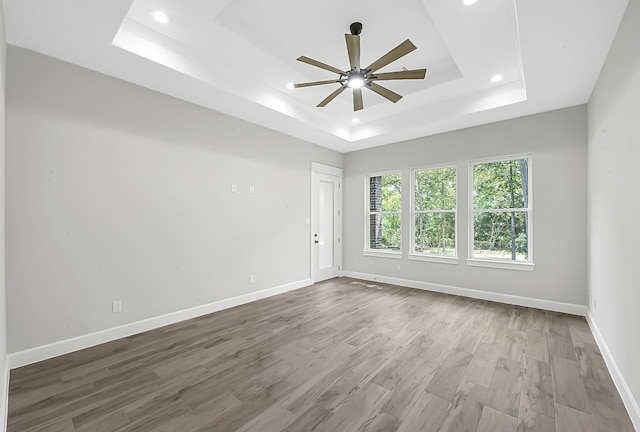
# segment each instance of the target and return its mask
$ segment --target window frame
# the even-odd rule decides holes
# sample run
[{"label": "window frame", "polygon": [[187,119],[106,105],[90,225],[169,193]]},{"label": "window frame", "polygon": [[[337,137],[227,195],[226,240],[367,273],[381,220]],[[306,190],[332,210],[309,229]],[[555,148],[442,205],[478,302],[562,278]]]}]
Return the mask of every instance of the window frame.
[{"label": "window frame", "polygon": [[[459,172],[457,163],[448,163],[444,164],[432,165],[411,169],[410,219],[410,237],[408,259],[418,261],[435,262],[449,264],[458,264],[459,260],[459,252],[458,248],[459,232],[458,230],[459,224],[458,210],[459,206]],[[415,251],[415,224],[416,214],[424,214],[427,213],[453,213],[455,221],[455,256],[450,256],[420,253]],[[455,187],[456,203],[454,210],[416,211],[416,205],[415,195],[416,187],[416,173],[420,171],[443,169],[454,168],[456,177]]]},{"label": "window frame", "polygon": [[[365,196],[364,203],[364,244],[363,255],[368,256],[398,259],[402,259],[403,215],[403,204],[404,200],[402,196],[402,192],[405,180],[401,169],[388,171],[366,174],[364,178],[364,192]],[[401,202],[400,211],[392,211],[371,212],[370,207],[370,178],[373,177],[392,175],[400,175],[401,183]],[[370,218],[371,214],[379,214],[398,214],[400,218],[400,246],[398,251],[381,249],[370,249]]]},{"label": "window frame", "polygon": [[[526,271],[533,271],[535,267],[534,260],[533,237],[534,239],[533,222],[533,158],[531,153],[524,153],[469,161],[468,168],[468,223],[469,227],[468,238],[468,257],[466,261],[468,266],[482,267]],[[474,206],[474,166],[479,164],[510,161],[520,159],[527,159],[528,173],[528,202],[526,208],[514,208],[479,210],[478,212],[487,212],[506,213],[512,211],[526,211],[528,214],[527,220],[528,246],[528,261],[506,261],[484,258],[475,258],[474,253],[475,213],[477,212]]]}]

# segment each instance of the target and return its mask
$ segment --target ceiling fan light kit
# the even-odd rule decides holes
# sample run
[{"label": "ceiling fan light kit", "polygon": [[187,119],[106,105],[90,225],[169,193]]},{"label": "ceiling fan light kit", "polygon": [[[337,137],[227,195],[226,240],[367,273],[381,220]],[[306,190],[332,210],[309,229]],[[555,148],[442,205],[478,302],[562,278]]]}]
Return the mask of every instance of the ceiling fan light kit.
[{"label": "ceiling fan light kit", "polygon": [[345,71],[302,55],[297,60],[304,63],[338,74],[338,79],[294,84],[293,88],[299,88],[330,84],[339,84],[339,88],[318,104],[317,108],[325,106],[348,88],[352,88],[354,112],[363,109],[362,88],[371,90],[394,103],[398,102],[402,96],[374,82],[375,81],[392,80],[425,79],[427,69],[407,70],[375,74],[378,70],[415,50],[416,46],[408,39],[403,42],[365,68],[360,67],[360,34],[362,30],[362,24],[358,22],[353,22],[350,27],[351,34],[345,34],[345,38],[350,65],[350,69]]},{"label": "ceiling fan light kit", "polygon": [[360,88],[364,86],[366,81],[366,77],[364,74],[353,72],[354,73],[350,73],[347,79],[347,83],[350,88]]}]

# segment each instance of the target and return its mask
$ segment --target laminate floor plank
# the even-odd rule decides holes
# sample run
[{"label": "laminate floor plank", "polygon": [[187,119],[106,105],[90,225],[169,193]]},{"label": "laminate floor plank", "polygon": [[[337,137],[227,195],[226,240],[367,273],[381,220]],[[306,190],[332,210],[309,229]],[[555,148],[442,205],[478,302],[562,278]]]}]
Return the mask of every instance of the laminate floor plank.
[{"label": "laminate floor plank", "polygon": [[442,425],[446,417],[450,402],[426,392],[421,392],[408,407],[403,417],[404,419],[396,432],[438,432]]},{"label": "laminate floor plank", "polygon": [[487,396],[488,388],[466,381],[462,381],[456,392],[446,417],[439,432],[476,432]]},{"label": "laminate floor plank", "polygon": [[554,386],[554,397],[556,404],[560,404],[584,412],[589,412],[588,398],[583,380],[580,376],[577,362],[559,357],[552,356],[552,363]]},{"label": "laminate floor plank", "polygon": [[281,432],[316,431],[320,424],[325,423],[334,413],[320,405],[315,405],[296,417],[287,427],[283,428]]},{"label": "laminate floor plank", "polygon": [[614,382],[609,373],[603,358],[598,348],[595,344],[587,343],[583,343],[582,345],[575,348],[579,368],[579,372],[587,389],[594,390],[615,386]]},{"label": "laminate floor plank", "polygon": [[241,404],[233,407],[227,410],[221,415],[214,419],[203,430],[209,432],[225,432],[234,431],[239,428],[244,426],[247,422],[260,415],[271,406],[277,403],[283,396],[291,391],[296,387],[285,381],[281,381],[272,384],[269,388],[261,393],[255,395]]},{"label": "laminate floor plank", "polygon": [[476,325],[471,328],[465,331],[460,331],[461,335],[459,340],[457,344],[454,348],[456,350],[465,352],[470,354],[474,354],[481,340],[482,334],[484,327]]},{"label": "laminate floor plank", "polygon": [[452,350],[454,346],[456,346],[461,336],[459,333],[449,331],[446,329],[441,331],[433,343],[421,356],[421,358],[430,363],[440,365],[448,355],[450,350]]},{"label": "laminate floor plank", "polygon": [[525,358],[524,376],[520,401],[520,406],[544,415],[548,417],[554,417],[555,409],[554,404],[553,381],[550,364],[546,362]]},{"label": "laminate floor plank", "polygon": [[556,432],[556,426],[555,419],[536,412],[523,407],[521,407],[519,412],[518,421],[517,432]]},{"label": "laminate floor plank", "polygon": [[515,362],[523,362],[527,344],[527,333],[510,329],[505,332],[502,348],[502,357],[509,359]]},{"label": "laminate floor plank", "polygon": [[570,336],[568,321],[567,317],[564,314],[556,312],[548,312],[548,326],[546,329],[548,333],[553,334],[560,336]]},{"label": "laminate floor plank", "polygon": [[581,317],[424,291],[381,283],[340,278],[88,348],[10,371],[7,432],[316,432],[320,431],[437,432],[565,432],[633,432],[633,427],[585,319]]},{"label": "laminate floor plank", "polygon": [[485,328],[479,343],[484,343],[488,345],[495,345],[501,349],[503,342],[503,338],[505,331],[505,324],[500,322],[499,322],[498,318],[493,318]]},{"label": "laminate floor plank", "polygon": [[403,381],[398,384],[391,392],[381,409],[384,412],[394,417],[402,420],[407,407],[418,395],[424,391],[431,380],[438,370],[439,366],[419,360],[418,365],[411,374]]},{"label": "laminate floor plank", "polygon": [[378,411],[370,416],[365,422],[358,427],[357,432],[396,432],[401,424],[400,420],[384,412]]},{"label": "laminate floor plank", "polygon": [[585,336],[576,347],[580,375],[585,385],[590,410],[594,417],[598,431],[603,432],[613,430],[623,432],[633,432],[633,427],[629,418],[624,410],[622,401],[617,391],[600,352],[595,344],[583,341],[589,339]]},{"label": "laminate floor plank", "polygon": [[588,389],[587,394],[590,406],[590,410],[595,420],[598,432],[616,431],[617,432],[634,432],[634,427],[625,409],[621,398],[617,392],[614,386],[609,387],[603,387],[597,390]]},{"label": "laminate floor plank", "polygon": [[548,326],[548,315],[547,311],[536,309],[532,309],[533,313],[533,317],[532,321],[528,330],[533,331],[544,331]]},{"label": "laminate floor plank", "polygon": [[595,420],[592,415],[560,404],[556,404],[556,413],[555,417],[556,421],[556,432],[597,432],[597,428],[595,422]]},{"label": "laminate floor plank", "polygon": [[[125,405],[121,408],[132,423],[143,418],[152,416],[156,413],[162,410],[179,398],[180,393],[184,390],[198,384],[207,377],[207,371],[202,368],[201,368],[181,374],[175,376],[175,380],[168,380],[152,391],[150,391]],[[101,415],[107,415],[111,413],[98,410],[92,410],[74,418],[74,423],[77,427],[82,424],[91,422],[95,422],[95,418]]]},{"label": "laminate floor plank", "polygon": [[576,317],[570,316],[567,318],[568,322],[570,336],[575,345],[581,343],[590,343],[595,345],[596,343],[595,339],[587,322],[583,317]]},{"label": "laminate floor plank", "polygon": [[486,405],[483,410],[477,430],[477,432],[512,432],[516,430],[517,426],[517,419],[500,411],[491,408]]},{"label": "laminate floor plank", "polygon": [[573,342],[569,336],[561,336],[551,333],[549,336],[548,341],[549,353],[551,356],[560,357],[570,360],[575,360],[576,356],[574,350]]},{"label": "laminate floor plank", "polygon": [[459,385],[469,366],[472,356],[467,353],[460,351],[452,351],[443,362],[438,371],[426,387],[426,391],[441,398],[449,401],[453,401],[454,396]]},{"label": "laminate floor plank", "polygon": [[510,359],[501,357],[497,362],[488,393],[486,405],[494,409],[502,412],[514,418],[518,416],[521,388],[522,388],[523,372],[521,363],[516,362]]},{"label": "laminate floor plank", "polygon": [[525,353],[525,357],[537,360],[548,363],[550,362],[548,345],[547,334],[541,331],[533,330],[528,330],[527,344]]},{"label": "laminate floor plank", "polygon": [[182,417],[186,417],[190,415],[190,411],[186,405],[180,401],[176,401],[163,407],[163,409],[157,412],[152,416],[142,418],[121,428],[117,431],[126,432],[168,432],[172,430],[171,423]]},{"label": "laminate floor plank", "polygon": [[276,403],[256,417],[235,431],[238,432],[254,432],[275,431],[279,431],[283,429],[295,420],[296,416]]},{"label": "laminate floor plank", "polygon": [[395,386],[411,373],[416,366],[419,366],[419,349],[414,345],[408,344],[402,352],[394,359],[390,362],[379,372],[373,377],[371,381],[376,384],[389,390],[393,390]]},{"label": "laminate floor plank", "polygon": [[87,396],[92,395],[95,391],[95,387],[91,384],[87,384],[80,387],[64,392],[43,400],[40,400],[33,404],[17,410],[9,410],[9,417],[7,423],[7,430],[28,430],[40,425],[54,421],[62,417],[70,417],[71,410],[66,408],[75,401],[83,400]]},{"label": "laminate floor plank", "polygon": [[318,426],[315,432],[355,431],[364,424],[371,415],[376,412],[385,399],[390,391],[370,381],[344,399],[341,403],[334,411],[332,416]]},{"label": "laminate floor plank", "polygon": [[96,419],[93,421],[78,425],[74,421],[74,430],[78,432],[115,432],[130,424],[131,422],[123,410],[118,410]]},{"label": "laminate floor plank", "polygon": [[533,314],[531,310],[527,308],[521,307],[514,307],[512,310],[510,320],[508,325],[509,329],[520,331],[525,331],[529,329],[533,320]]},{"label": "laminate floor plank", "polygon": [[318,400],[328,391],[331,386],[349,371],[345,368],[336,368],[329,371],[316,374],[310,374],[308,380],[298,385],[292,392],[285,396],[281,403],[284,406],[290,411],[299,415],[306,412],[316,405]]},{"label": "laminate floor plank", "polygon": [[[327,409],[333,410],[337,407],[343,405],[356,392],[364,385],[366,384],[384,367],[388,360],[381,358],[371,358],[365,360],[347,372],[332,383],[318,398],[315,402],[320,404]],[[369,388],[376,389],[381,386],[374,385]],[[388,397],[389,391],[385,389],[384,395]]]},{"label": "laminate floor plank", "polygon": [[10,390],[19,390],[25,383],[30,384],[37,383],[39,379],[56,380],[61,378],[57,375],[61,372],[71,370],[89,363],[109,357],[115,352],[111,349],[113,342],[93,347],[90,351],[84,350],[74,352],[39,362],[20,368],[15,369],[11,371]]},{"label": "laminate floor plank", "polygon": [[69,419],[62,418],[39,426],[28,430],[28,432],[75,432],[73,422]]},{"label": "laminate floor plank", "polygon": [[477,348],[476,352],[470,363],[464,379],[477,384],[488,388],[490,386],[497,360],[500,358],[500,349],[495,345],[491,345],[484,343],[480,343]]}]

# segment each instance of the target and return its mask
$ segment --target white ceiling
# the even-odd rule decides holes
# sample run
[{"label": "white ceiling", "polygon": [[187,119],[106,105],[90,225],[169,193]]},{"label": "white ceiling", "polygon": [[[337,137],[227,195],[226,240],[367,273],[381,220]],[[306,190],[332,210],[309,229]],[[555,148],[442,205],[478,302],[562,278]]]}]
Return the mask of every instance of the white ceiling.
[{"label": "white ceiling", "polygon": [[[295,0],[4,0],[7,42],[144,86],[341,152],[347,152],[579,104],[587,102],[629,0],[480,0],[466,7],[461,0],[327,0],[312,3]],[[362,63],[369,64],[409,37],[418,49],[380,71],[428,68],[426,80],[386,82],[382,84],[405,97],[394,104],[367,90],[363,91],[365,110],[354,113],[349,89],[323,109],[315,106],[337,87],[332,85],[295,89],[287,89],[287,83],[326,80],[337,77],[330,72],[296,61],[302,54],[344,70],[349,69],[344,36],[353,21],[363,22],[361,38]],[[155,10],[163,10],[172,18],[169,24],[161,25],[150,17]],[[489,79],[497,73],[505,78],[496,84]]]}]

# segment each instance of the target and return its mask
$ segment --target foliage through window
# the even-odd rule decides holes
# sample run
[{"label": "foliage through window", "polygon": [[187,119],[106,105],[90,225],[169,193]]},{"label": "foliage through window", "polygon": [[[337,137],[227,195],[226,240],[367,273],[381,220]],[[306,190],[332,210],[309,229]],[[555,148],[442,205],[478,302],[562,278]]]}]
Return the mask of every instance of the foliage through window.
[{"label": "foliage through window", "polygon": [[367,244],[367,249],[371,250],[394,251],[401,251],[401,205],[402,201],[401,186],[402,181],[400,172],[381,175],[375,175],[367,177],[368,195],[367,218],[369,225]]},{"label": "foliage through window", "polygon": [[440,168],[418,170],[414,170],[414,205],[412,219],[414,223],[413,253],[442,256],[456,256],[456,167],[444,167]]},{"label": "foliage through window", "polygon": [[473,245],[471,257],[481,259],[523,262],[530,262],[530,213],[529,156],[515,159],[487,162],[477,162],[472,164],[473,186]]}]

